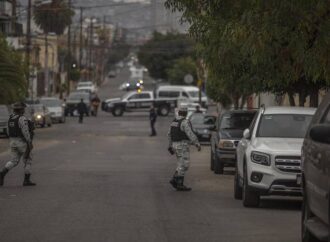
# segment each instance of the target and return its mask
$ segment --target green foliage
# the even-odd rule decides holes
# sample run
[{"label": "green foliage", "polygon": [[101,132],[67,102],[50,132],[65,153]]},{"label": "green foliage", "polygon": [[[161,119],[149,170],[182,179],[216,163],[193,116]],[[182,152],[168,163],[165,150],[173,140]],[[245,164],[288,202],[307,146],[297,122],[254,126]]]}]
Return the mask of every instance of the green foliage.
[{"label": "green foliage", "polygon": [[139,60],[141,64],[147,67],[149,71],[151,77],[158,79],[162,79],[169,80],[168,71],[175,63],[178,59],[195,55],[194,54],[194,49],[195,43],[186,34],[181,34],[169,33],[165,35],[154,31],[153,38],[140,48],[138,55]]},{"label": "green foliage", "polygon": [[184,80],[185,75],[190,74],[194,77],[194,84],[196,84],[197,78],[196,68],[196,64],[194,59],[190,57],[186,57],[175,60],[173,66],[168,69],[167,68],[167,73],[168,79],[171,84],[180,85],[185,85]]},{"label": "green foliage", "polygon": [[73,81],[79,81],[81,75],[80,74],[80,70],[76,68],[72,68],[70,72],[70,79]]},{"label": "green foliage", "polygon": [[23,99],[25,95],[26,91],[26,84],[24,64],[21,55],[16,52],[10,48],[4,38],[0,37],[0,103],[7,104]]},{"label": "green foliage", "polygon": [[108,58],[107,63],[108,69],[112,69],[113,66],[124,59],[129,55],[130,51],[130,46],[127,44],[123,42],[116,42],[111,49]]},{"label": "green foliage", "polygon": [[190,32],[202,47],[202,52],[209,69],[220,83],[222,89],[235,96],[240,92],[242,97],[252,92],[268,91],[281,94],[288,93],[299,93],[301,98],[300,106],[304,103],[306,96],[312,94],[311,92],[329,86],[330,82],[330,64],[329,60],[330,46],[330,5],[328,1],[308,0],[289,0],[285,1],[271,0],[266,1],[258,0],[216,0],[212,1],[166,0],[166,6],[174,11],[183,11],[183,20],[190,23]]},{"label": "green foliage", "polygon": [[62,35],[66,27],[71,24],[74,13],[69,7],[66,1],[62,0],[52,0],[52,2],[44,4],[37,5],[34,9],[34,16],[33,16],[35,23],[46,33],[50,33],[52,32],[58,35]]}]

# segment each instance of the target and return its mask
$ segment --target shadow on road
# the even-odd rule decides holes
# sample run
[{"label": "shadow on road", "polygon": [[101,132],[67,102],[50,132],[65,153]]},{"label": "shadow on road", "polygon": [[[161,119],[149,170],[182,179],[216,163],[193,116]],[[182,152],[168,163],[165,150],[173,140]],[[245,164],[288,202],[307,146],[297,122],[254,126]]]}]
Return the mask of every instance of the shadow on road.
[{"label": "shadow on road", "polygon": [[301,198],[286,198],[269,197],[261,199],[260,208],[265,209],[285,210],[294,210],[299,211],[301,210],[302,202]]}]

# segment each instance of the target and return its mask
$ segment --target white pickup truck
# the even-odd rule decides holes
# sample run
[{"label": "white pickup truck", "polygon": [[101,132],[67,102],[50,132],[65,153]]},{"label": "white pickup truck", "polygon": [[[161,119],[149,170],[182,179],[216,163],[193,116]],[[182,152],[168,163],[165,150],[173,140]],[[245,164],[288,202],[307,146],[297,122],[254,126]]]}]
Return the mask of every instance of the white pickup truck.
[{"label": "white pickup truck", "polygon": [[167,116],[171,110],[177,105],[177,100],[169,99],[170,100],[160,99],[155,99],[153,91],[144,91],[138,92],[129,92],[122,97],[123,98],[118,98],[108,99],[102,102],[102,110],[106,112],[111,112],[115,116],[122,116],[126,112],[137,112],[149,111],[152,105],[156,108],[160,116]]}]

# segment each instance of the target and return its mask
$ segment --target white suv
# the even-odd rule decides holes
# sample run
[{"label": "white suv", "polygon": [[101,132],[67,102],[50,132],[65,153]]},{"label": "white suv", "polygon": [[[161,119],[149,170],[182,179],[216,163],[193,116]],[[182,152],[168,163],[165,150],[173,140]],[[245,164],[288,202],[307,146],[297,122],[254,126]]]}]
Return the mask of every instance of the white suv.
[{"label": "white suv", "polygon": [[243,138],[239,143],[237,149],[237,163],[235,175],[234,193],[235,199],[243,199],[244,206],[249,207],[259,206],[260,196],[269,195],[301,195],[301,187],[296,178],[300,176],[301,170],[301,151],[303,139],[315,111],[313,108],[287,107],[270,107],[266,108],[262,107],[249,128],[244,131]]}]

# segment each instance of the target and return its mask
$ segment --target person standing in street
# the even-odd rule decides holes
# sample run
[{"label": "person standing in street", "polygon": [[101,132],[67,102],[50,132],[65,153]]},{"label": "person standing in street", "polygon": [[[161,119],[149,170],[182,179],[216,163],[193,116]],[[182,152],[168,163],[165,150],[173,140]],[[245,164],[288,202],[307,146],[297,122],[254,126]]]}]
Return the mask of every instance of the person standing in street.
[{"label": "person standing in street", "polygon": [[97,116],[99,106],[101,101],[96,93],[91,100],[92,105],[93,109],[93,116],[97,117],[95,116]]},{"label": "person standing in street", "polygon": [[80,102],[79,102],[77,106],[77,110],[79,115],[79,123],[83,123],[83,120],[84,114],[88,114],[88,112],[87,105],[85,104],[83,99],[82,98]]},{"label": "person standing in street", "polygon": [[157,134],[156,130],[155,129],[155,125],[157,118],[157,113],[155,107],[152,105],[149,112],[149,117],[151,129],[151,135],[149,136],[156,136]]},{"label": "person standing in street", "polygon": [[190,158],[190,144],[195,145],[200,152],[201,146],[196,135],[194,133],[190,121],[186,118],[188,113],[187,108],[180,108],[178,111],[178,117],[173,120],[170,126],[168,134],[169,142],[169,146],[168,150],[172,155],[175,154],[178,162],[176,170],[170,182],[170,183],[176,190],[181,191],[190,191],[192,188],[184,186],[184,177],[189,168]]},{"label": "person standing in street", "polygon": [[10,140],[10,146],[11,150],[12,160],[6,163],[5,167],[1,170],[0,175],[0,186],[3,186],[5,177],[8,172],[13,168],[18,165],[22,158],[24,162],[24,166],[25,174],[24,179],[23,186],[35,186],[35,183],[31,182],[30,178],[31,174],[31,158],[30,154],[33,148],[32,142],[33,128],[30,122],[24,115],[24,113],[26,106],[23,102],[19,102],[12,105],[13,110],[13,114],[10,115],[8,122],[8,133]]}]

